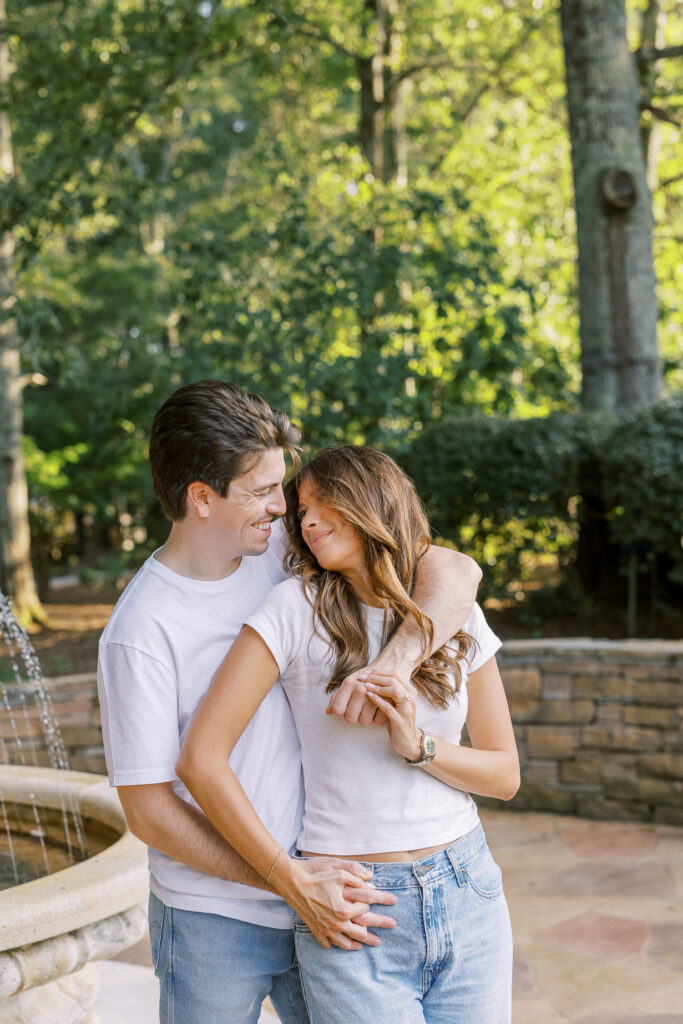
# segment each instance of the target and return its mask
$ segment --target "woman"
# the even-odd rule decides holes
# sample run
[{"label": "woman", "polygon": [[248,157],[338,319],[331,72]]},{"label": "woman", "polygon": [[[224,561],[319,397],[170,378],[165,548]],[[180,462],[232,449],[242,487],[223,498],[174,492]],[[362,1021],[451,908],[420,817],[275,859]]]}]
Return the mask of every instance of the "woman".
[{"label": "woman", "polygon": [[[190,729],[177,772],[220,831],[304,918],[295,925],[297,954],[313,1024],[347,1024],[363,1019],[389,1024],[446,1024],[502,1024],[510,1020],[511,934],[499,869],[491,858],[470,792],[509,799],[520,784],[518,758],[506,700],[494,656],[500,644],[477,606],[460,634],[423,662],[411,681],[373,674],[365,682],[367,693],[382,714],[383,729],[361,728],[324,714],[331,693],[348,674],[361,670],[408,614],[418,622],[426,652],[430,650],[431,625],[410,598],[416,564],[430,542],[428,523],[411,482],[390,458],[370,448],[344,446],[323,450],[288,484],[286,522],[289,538],[288,564],[294,577],[276,587],[246,625],[224,662]],[[278,675],[290,701],[301,743],[306,799],[298,856],[332,855],[366,862],[376,887],[396,893],[396,929],[377,947],[351,952],[327,947],[325,921],[302,909],[299,883],[302,867],[282,850],[260,822],[226,760]],[[460,747],[460,733],[466,720],[472,748]]]}]

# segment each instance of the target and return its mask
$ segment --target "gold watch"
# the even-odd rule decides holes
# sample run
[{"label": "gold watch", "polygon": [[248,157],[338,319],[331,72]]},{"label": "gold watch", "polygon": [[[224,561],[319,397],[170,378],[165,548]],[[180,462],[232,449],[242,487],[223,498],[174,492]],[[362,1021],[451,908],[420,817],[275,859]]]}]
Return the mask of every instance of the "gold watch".
[{"label": "gold watch", "polygon": [[436,754],[436,747],[435,740],[422,729],[420,731],[421,735],[420,746],[421,753],[419,758],[415,760],[411,760],[407,758],[404,759],[408,765],[417,767],[429,764],[434,758]]}]

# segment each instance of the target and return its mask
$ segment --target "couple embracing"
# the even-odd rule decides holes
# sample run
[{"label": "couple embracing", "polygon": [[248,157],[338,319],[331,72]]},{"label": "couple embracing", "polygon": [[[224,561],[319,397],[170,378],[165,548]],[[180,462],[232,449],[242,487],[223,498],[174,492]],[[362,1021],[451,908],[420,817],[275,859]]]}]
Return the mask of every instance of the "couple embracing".
[{"label": "couple embracing", "polygon": [[[109,779],[117,788],[131,830],[149,846],[151,936],[162,1024],[255,1024],[268,994],[284,1024],[350,1024],[365,1019],[381,1024],[505,1024],[509,1022],[512,948],[509,919],[498,868],[490,855],[471,793],[510,798],[520,782],[517,751],[495,654],[500,645],[474,601],[480,571],[467,556],[431,545],[428,524],[412,484],[391,458],[373,449],[347,445],[326,449],[299,468],[299,434],[286,415],[232,384],[207,380],[181,388],[165,402],[154,419],[149,452],[155,490],[172,524],[168,539],[127,586],[100,641],[98,684]],[[296,470],[283,491],[287,454]],[[472,746],[459,745],[465,722]]]}]

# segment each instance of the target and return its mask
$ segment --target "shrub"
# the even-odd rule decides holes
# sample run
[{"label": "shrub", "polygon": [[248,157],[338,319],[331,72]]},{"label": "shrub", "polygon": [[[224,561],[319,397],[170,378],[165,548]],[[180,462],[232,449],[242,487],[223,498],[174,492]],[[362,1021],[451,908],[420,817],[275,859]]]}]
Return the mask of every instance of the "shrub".
[{"label": "shrub", "polygon": [[675,399],[624,417],[611,432],[608,445],[598,455],[602,471],[605,502],[610,514],[609,528],[612,539],[623,548],[647,550],[663,558],[667,564],[669,578],[683,585],[683,396],[678,395]]},{"label": "shrub", "polygon": [[648,548],[658,556],[665,556],[670,579],[683,582],[683,398],[679,398],[622,418],[599,415],[556,413],[542,419],[512,420],[479,417],[446,420],[432,425],[421,434],[403,460],[429,510],[435,533],[473,554],[484,567],[483,593],[506,596],[528,577],[530,565],[543,555],[554,554],[569,578],[579,534],[596,508],[607,524],[606,539],[623,551]]}]

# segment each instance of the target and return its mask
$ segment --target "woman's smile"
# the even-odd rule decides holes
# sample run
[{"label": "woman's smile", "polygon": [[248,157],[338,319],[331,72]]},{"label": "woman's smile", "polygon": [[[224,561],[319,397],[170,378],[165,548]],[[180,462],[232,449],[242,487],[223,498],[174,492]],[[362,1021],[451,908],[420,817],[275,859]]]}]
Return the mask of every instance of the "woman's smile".
[{"label": "woman's smile", "polygon": [[309,535],[303,537],[311,550],[322,541],[331,535],[332,531],[325,531],[315,534],[309,533]]}]

